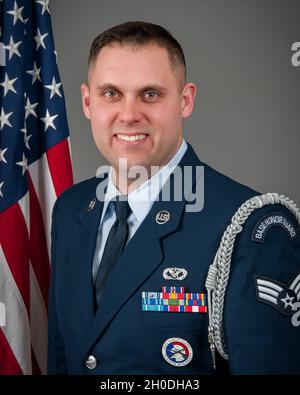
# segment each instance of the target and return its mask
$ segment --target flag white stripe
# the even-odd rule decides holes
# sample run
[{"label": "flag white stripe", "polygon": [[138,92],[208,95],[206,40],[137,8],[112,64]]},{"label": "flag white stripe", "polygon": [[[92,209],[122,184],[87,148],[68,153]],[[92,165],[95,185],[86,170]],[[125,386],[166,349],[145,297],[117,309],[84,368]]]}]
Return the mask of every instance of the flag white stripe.
[{"label": "flag white stripe", "polygon": [[71,143],[70,136],[68,136],[67,139],[70,156],[71,162],[72,164],[72,154]]},{"label": "flag white stripe", "polygon": [[9,267],[2,248],[0,245],[0,300],[5,302],[6,312],[6,326],[1,328],[18,363],[24,375],[32,374],[30,334],[30,328],[27,310]]},{"label": "flag white stripe", "polygon": [[37,361],[42,374],[46,374],[47,368],[47,338],[48,334],[47,325],[47,313],[44,302],[43,297],[41,293],[40,288],[33,269],[30,264],[30,298],[31,310],[30,319],[31,335],[32,347]]},{"label": "flag white stripe", "polygon": [[51,175],[49,168],[46,153],[40,159],[32,163],[29,167],[29,172],[32,178],[33,183],[40,205],[43,217],[43,221],[45,229],[46,239],[47,243],[48,255],[50,257],[50,252],[51,242],[50,238],[51,232],[51,215],[54,204],[56,200],[56,195]]},{"label": "flag white stripe", "polygon": [[22,212],[26,223],[28,234],[30,233],[30,218],[29,211],[30,213],[29,204],[29,192],[27,192],[18,202],[20,208]]}]

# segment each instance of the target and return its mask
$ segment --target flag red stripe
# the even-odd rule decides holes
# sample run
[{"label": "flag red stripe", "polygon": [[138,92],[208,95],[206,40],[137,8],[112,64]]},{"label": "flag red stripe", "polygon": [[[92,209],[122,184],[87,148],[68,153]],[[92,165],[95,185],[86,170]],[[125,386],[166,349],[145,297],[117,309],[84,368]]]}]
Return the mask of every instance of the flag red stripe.
[{"label": "flag red stripe", "polygon": [[36,276],[44,301],[46,309],[48,310],[48,293],[50,281],[50,263],[47,250],[47,245],[41,208],[39,202],[32,180],[29,174],[28,175],[29,192],[30,202],[30,260]]},{"label": "flag red stripe", "polygon": [[69,149],[68,141],[69,140],[65,139],[54,146],[47,151],[48,164],[55,191],[57,197],[68,187],[73,184],[72,167]]},{"label": "flag red stripe", "polygon": [[0,359],[0,375],[22,375],[23,373],[10,347],[2,330],[0,328],[0,346],[1,350]]},{"label": "flag red stripe", "polygon": [[29,240],[26,222],[21,209],[19,205],[16,203],[0,214],[0,240],[3,250],[5,256],[15,281],[25,305],[29,316],[30,310],[29,266]]}]

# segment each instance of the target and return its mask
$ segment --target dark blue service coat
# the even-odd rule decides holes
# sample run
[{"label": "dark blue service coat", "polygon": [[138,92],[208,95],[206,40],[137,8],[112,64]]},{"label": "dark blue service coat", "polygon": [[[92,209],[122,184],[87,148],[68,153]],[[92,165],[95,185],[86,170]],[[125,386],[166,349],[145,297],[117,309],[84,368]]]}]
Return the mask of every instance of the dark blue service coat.
[{"label": "dark blue service coat", "polygon": [[[98,375],[121,374],[136,375],[143,374],[300,374],[300,339],[299,300],[300,292],[297,286],[297,276],[300,272],[300,238],[296,220],[287,209],[278,204],[266,206],[257,210],[249,217],[242,232],[237,237],[231,264],[231,272],[225,299],[224,320],[224,330],[229,361],[217,358],[217,370],[213,369],[207,334],[208,324],[208,313],[142,311],[142,292],[161,292],[164,286],[184,287],[184,292],[195,293],[206,293],[205,282],[209,266],[213,261],[223,233],[240,204],[259,193],[219,173],[200,161],[190,145],[178,166],[204,166],[204,208],[199,212],[185,212],[186,201],[155,201],[148,215],[126,247],[114,268],[103,295],[102,303],[96,312],[92,274],[92,266],[98,229],[103,204],[98,199],[93,207],[89,205],[96,195],[96,188],[101,180],[93,178],[75,185],[66,191],[58,198],[53,211],[52,236],[52,274],[49,313],[49,349],[48,370],[50,374],[94,374]],[[178,338],[188,343],[189,362],[184,365],[180,361],[176,367],[163,357],[164,343]],[[163,275],[165,268],[185,268],[188,276],[183,280],[166,280]],[[280,215],[289,226],[271,226],[264,230],[265,219]],[[156,223],[156,214],[161,211],[169,211],[170,220],[163,224]],[[259,228],[264,234],[264,239],[258,242],[253,235]],[[88,356],[92,356],[92,370],[86,366]],[[262,281],[263,288],[258,289],[258,278]],[[269,295],[269,300],[263,299],[263,294]]]}]

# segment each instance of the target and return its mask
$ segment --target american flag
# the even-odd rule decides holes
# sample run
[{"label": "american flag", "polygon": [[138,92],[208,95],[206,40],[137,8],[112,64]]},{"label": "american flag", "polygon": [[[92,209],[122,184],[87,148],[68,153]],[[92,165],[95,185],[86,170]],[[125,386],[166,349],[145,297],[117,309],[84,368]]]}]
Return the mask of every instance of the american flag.
[{"label": "american flag", "polygon": [[0,374],[46,374],[47,362],[47,322],[48,294],[50,275],[50,233],[52,208],[57,197],[61,192],[73,183],[68,130],[63,90],[58,71],[50,17],[49,0],[0,0],[1,29],[0,102],[0,302]]}]

